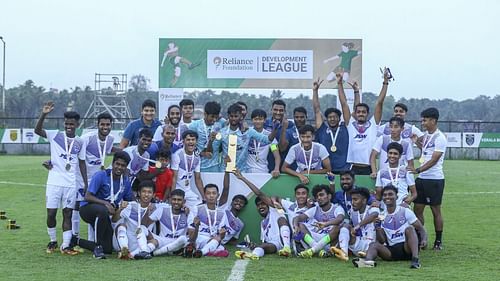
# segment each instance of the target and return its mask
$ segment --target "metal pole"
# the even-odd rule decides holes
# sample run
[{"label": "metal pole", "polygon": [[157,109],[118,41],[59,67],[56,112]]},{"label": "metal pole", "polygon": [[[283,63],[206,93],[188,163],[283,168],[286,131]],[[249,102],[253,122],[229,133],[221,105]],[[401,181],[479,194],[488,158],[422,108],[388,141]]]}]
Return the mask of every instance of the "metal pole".
[{"label": "metal pole", "polygon": [[2,41],[3,45],[3,68],[2,87],[2,111],[5,115],[5,68],[6,62],[5,64],[6,58],[5,56],[6,52],[6,44],[2,37],[0,35],[0,40]]}]

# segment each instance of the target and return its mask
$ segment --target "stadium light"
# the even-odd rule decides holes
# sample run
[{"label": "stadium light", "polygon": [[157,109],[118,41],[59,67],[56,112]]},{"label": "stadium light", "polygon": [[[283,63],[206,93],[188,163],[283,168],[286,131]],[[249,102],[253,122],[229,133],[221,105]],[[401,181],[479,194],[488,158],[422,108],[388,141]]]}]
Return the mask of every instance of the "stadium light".
[{"label": "stadium light", "polygon": [[0,40],[2,41],[3,45],[3,67],[2,90],[2,112],[5,113],[5,59],[6,43],[3,38],[4,37],[0,36]]}]

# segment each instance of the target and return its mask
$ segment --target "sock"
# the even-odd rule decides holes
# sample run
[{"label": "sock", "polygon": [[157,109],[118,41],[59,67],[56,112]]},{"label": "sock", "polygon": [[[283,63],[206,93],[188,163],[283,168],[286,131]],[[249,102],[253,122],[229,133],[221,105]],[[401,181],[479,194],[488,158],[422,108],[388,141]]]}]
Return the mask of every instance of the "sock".
[{"label": "sock", "polygon": [[348,229],[344,227],[342,227],[339,234],[339,241],[338,243],[343,252],[347,254],[348,253],[348,249],[350,237],[350,234]]},{"label": "sock", "polygon": [[436,232],[436,236],[435,240],[438,241],[442,241],[442,231],[436,231],[435,234]]},{"label": "sock", "polygon": [[219,241],[212,239],[201,249],[201,251],[204,256],[208,254],[210,252],[214,252],[216,250],[219,245]]},{"label": "sock", "polygon": [[286,247],[290,247],[290,229],[288,225],[284,225],[280,227],[280,235],[282,239],[285,248]]},{"label": "sock", "polygon": [[147,251],[148,249],[147,244],[147,240],[144,229],[143,230],[141,225],[141,232],[136,236],[137,238],[137,240],[140,251]]},{"label": "sock", "polygon": [[259,247],[257,247],[251,252],[255,255],[260,258],[261,257],[263,257],[265,252],[264,253],[264,249]]},{"label": "sock", "polygon": [[61,245],[61,249],[63,249],[69,246],[70,244],[72,235],[72,231],[70,230],[66,230],[68,231],[63,231],[63,241]]},{"label": "sock", "polygon": [[311,235],[309,234],[305,234],[304,239],[304,243],[305,241],[308,246],[309,244],[309,247],[313,247],[315,243],[315,242]]},{"label": "sock", "polygon": [[186,245],[188,241],[187,236],[180,236],[174,241],[160,248],[155,250],[154,253],[155,256],[162,255],[174,252],[180,249]]},{"label": "sock", "polygon": [[128,248],[128,238],[126,232],[126,227],[122,225],[118,227],[117,232],[117,238],[120,249],[126,247]]},{"label": "sock", "polygon": [[72,234],[77,236],[79,235],[80,227],[80,218],[79,211],[75,210],[73,210],[72,213],[72,219],[71,217],[72,225]]},{"label": "sock", "polygon": [[51,242],[56,242],[57,240],[56,229],[55,227],[53,228],[47,228],[47,231]]},{"label": "sock", "polygon": [[323,236],[318,243],[315,244],[314,247],[311,248],[315,254],[316,253],[318,252],[322,249],[328,244],[330,243],[330,237],[327,233],[327,235]]},{"label": "sock", "polygon": [[88,241],[95,241],[95,234],[94,229],[92,225],[88,224]]}]

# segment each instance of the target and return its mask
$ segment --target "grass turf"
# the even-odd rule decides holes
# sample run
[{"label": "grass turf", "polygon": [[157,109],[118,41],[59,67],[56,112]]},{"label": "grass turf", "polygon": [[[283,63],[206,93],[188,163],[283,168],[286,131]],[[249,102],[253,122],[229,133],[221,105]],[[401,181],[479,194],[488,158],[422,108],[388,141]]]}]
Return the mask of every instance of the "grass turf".
[{"label": "grass turf", "polygon": [[[315,258],[308,260],[296,258],[285,259],[274,255],[266,256],[259,261],[251,261],[246,268],[245,280],[314,280],[337,279],[344,280],[394,278],[401,280],[500,280],[500,241],[498,237],[500,207],[497,202],[500,198],[500,185],[494,184],[500,175],[498,162],[484,161],[445,161],[446,184],[443,207],[445,226],[443,237],[445,249],[439,253],[428,249],[421,253],[422,268],[418,270],[409,270],[409,262],[379,262],[375,269],[356,269],[349,263],[343,263],[336,259],[323,259]],[[9,218],[16,219],[22,229],[9,231],[5,227],[6,221],[0,221],[0,280],[70,280],[74,279],[101,280],[226,280],[230,273],[235,260],[233,255],[227,258],[184,259],[180,257],[160,257],[147,261],[123,261],[110,256],[105,260],[94,260],[88,251],[81,255],[70,257],[56,253],[49,255],[45,253],[45,247],[48,241],[45,222],[45,212],[44,187],[47,172],[39,164],[47,157],[33,156],[0,156],[0,210],[5,210]],[[431,247],[434,235],[430,210],[426,209],[426,228],[429,234],[429,242]],[[58,237],[60,242],[62,233],[60,226],[62,219],[59,211],[58,218]],[[83,223],[81,229],[87,229]]]}]

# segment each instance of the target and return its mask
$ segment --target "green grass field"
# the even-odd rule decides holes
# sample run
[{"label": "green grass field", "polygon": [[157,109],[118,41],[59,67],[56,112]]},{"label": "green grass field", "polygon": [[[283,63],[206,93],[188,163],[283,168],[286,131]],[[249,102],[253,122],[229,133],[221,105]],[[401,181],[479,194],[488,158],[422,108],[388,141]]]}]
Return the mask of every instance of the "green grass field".
[{"label": "green grass field", "polygon": [[[500,198],[500,185],[496,181],[500,176],[499,162],[477,161],[445,161],[446,184],[443,208],[445,223],[444,242],[445,249],[441,252],[426,250],[421,253],[422,268],[418,270],[409,270],[409,262],[380,262],[375,269],[356,269],[350,263],[343,263],[336,259],[318,259],[304,260],[296,258],[283,259],[277,256],[267,256],[259,261],[251,261],[246,269],[245,280],[326,280],[330,279],[349,280],[373,280],[377,279],[420,280],[500,280],[500,241],[498,237],[500,206],[498,202]],[[185,280],[227,280],[236,259],[231,255],[227,258],[184,259],[180,257],[158,257],[148,261],[122,261],[110,256],[105,260],[94,260],[88,251],[79,256],[69,257],[56,253],[49,255],[44,252],[49,238],[46,233],[44,187],[47,172],[39,164],[48,156],[0,156],[0,210],[5,210],[9,218],[15,218],[22,229],[16,230],[5,229],[6,221],[0,221],[0,280]],[[430,244],[434,238],[434,232],[431,221],[430,210],[426,211]],[[62,231],[58,227],[58,236],[61,240]],[[62,222],[59,214],[58,225]]]}]

